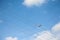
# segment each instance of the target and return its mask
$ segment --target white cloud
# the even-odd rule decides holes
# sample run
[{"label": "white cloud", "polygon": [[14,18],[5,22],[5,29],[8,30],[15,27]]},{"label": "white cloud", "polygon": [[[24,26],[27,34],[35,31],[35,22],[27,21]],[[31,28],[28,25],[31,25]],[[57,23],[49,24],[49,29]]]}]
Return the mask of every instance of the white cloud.
[{"label": "white cloud", "polygon": [[35,37],[34,40],[58,40],[58,38],[54,37],[54,36],[51,32],[47,31],[43,31],[43,32],[35,36],[33,37]]},{"label": "white cloud", "polygon": [[[54,25],[50,31],[43,31],[43,32],[40,32],[33,35],[33,36],[30,37],[30,39],[27,37],[28,40],[60,40],[60,23],[57,23],[56,25]],[[18,40],[18,38],[17,37],[7,37],[5,38],[6,40]],[[23,39],[23,40],[26,40],[26,39]],[[57,33],[56,32],[57,32]],[[56,34],[55,34],[56,33]]]},{"label": "white cloud", "polygon": [[55,35],[56,36],[57,36],[59,40],[60,40],[60,22],[58,23],[54,26],[53,25],[52,31]]},{"label": "white cloud", "polygon": [[6,37],[5,40],[18,40],[18,38],[16,37]]},{"label": "white cloud", "polygon": [[24,2],[22,4],[28,7],[35,6],[40,6],[46,3],[48,1],[46,0],[24,0]]},{"label": "white cloud", "polygon": [[[57,24],[55,26],[52,27],[52,29],[50,31],[44,31],[33,35],[33,40],[60,40],[60,23]],[[52,31],[51,31],[52,30]],[[57,33],[56,33],[57,32]],[[55,33],[56,33],[56,34]]]},{"label": "white cloud", "polygon": [[52,31],[57,32],[59,32],[60,30],[60,23],[57,23],[57,24],[53,26]]}]

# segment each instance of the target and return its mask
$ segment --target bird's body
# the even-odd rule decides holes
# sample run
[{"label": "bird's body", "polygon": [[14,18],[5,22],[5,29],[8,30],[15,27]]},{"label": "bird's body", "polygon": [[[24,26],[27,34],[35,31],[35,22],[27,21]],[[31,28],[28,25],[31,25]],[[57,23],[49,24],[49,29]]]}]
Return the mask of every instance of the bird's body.
[{"label": "bird's body", "polygon": [[43,25],[39,24],[34,25],[37,27],[41,27]]},{"label": "bird's body", "polygon": [[41,24],[36,27],[41,27],[42,25]]}]

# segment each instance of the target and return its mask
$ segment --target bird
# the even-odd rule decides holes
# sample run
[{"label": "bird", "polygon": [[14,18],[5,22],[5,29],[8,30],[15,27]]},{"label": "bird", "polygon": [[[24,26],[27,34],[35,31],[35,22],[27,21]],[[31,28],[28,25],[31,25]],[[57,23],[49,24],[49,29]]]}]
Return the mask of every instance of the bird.
[{"label": "bird", "polygon": [[43,25],[41,24],[35,24],[36,27],[41,27]]},{"label": "bird", "polygon": [[38,25],[37,26],[37,27],[41,27],[43,25],[40,24]]}]

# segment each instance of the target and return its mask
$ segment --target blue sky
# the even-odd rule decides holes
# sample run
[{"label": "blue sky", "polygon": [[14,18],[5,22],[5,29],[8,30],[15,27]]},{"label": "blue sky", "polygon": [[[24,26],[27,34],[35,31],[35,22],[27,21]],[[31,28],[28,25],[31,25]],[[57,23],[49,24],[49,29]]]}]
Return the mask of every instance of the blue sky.
[{"label": "blue sky", "polygon": [[[18,37],[19,39],[20,40],[24,40],[22,39],[27,38],[38,32],[41,32],[45,30],[51,30],[52,26],[53,26],[57,23],[60,22],[60,0],[56,0],[54,1],[50,0],[46,2],[48,3],[40,4],[36,3],[40,6],[36,6],[35,4],[31,5],[32,4],[29,5],[23,4],[25,0],[0,0],[0,40],[4,40],[4,38],[10,36],[14,37]],[[38,28],[37,26],[34,26],[38,24],[42,24],[42,27]]]}]

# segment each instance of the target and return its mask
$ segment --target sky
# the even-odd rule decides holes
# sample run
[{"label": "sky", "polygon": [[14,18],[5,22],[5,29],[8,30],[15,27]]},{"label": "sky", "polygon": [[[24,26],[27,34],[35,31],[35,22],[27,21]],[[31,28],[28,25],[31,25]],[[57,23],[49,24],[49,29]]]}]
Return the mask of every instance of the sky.
[{"label": "sky", "polygon": [[[0,0],[0,40],[60,40],[60,37],[59,39],[60,35],[60,0]],[[43,25],[41,27],[37,27],[40,25]]]}]

